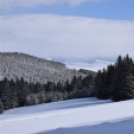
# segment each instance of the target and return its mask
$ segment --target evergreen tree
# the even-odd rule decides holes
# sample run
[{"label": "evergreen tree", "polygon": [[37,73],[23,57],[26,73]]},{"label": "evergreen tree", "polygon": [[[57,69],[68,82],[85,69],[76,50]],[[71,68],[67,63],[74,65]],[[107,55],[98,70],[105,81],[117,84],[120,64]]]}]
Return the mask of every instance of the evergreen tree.
[{"label": "evergreen tree", "polygon": [[77,80],[76,76],[74,76],[70,84],[71,90],[77,90]]},{"label": "evergreen tree", "polygon": [[24,106],[25,102],[25,99],[27,95],[25,84],[24,79],[22,76],[20,80],[17,79],[16,84],[17,84],[18,96],[18,102],[19,106]]},{"label": "evergreen tree", "polygon": [[105,91],[105,95],[107,99],[110,98],[112,98],[113,90],[113,82],[115,69],[114,65],[109,65],[107,68],[106,82],[106,89],[108,90]]},{"label": "evergreen tree", "polygon": [[69,80],[67,79],[64,85],[64,89],[65,91],[70,92],[70,87]]},{"label": "evergreen tree", "polygon": [[115,71],[114,81],[113,85],[114,83],[113,92],[113,100],[116,101],[125,100],[134,98],[134,78],[133,69],[134,65],[133,67],[133,62],[131,58],[130,59],[128,55],[123,59],[122,59],[119,57],[116,64]]},{"label": "evergreen tree", "polygon": [[76,82],[77,86],[77,90],[82,90],[82,85],[83,87],[82,83],[83,85],[82,80],[82,76],[78,76],[80,77],[77,77],[77,84]]},{"label": "evergreen tree", "polygon": [[63,85],[60,81],[58,82],[56,87],[57,91],[63,92],[64,91],[63,86]]},{"label": "evergreen tree", "polygon": [[95,96],[98,98],[102,98],[100,97],[101,85],[101,77],[102,73],[100,69],[97,73],[96,77],[95,78]]},{"label": "evergreen tree", "polygon": [[0,101],[0,113],[1,115],[4,111],[3,103]]}]

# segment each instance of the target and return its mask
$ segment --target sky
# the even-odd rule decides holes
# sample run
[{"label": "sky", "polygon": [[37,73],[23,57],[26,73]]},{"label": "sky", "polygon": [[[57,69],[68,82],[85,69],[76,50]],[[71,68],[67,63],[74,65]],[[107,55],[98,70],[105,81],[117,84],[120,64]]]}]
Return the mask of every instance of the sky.
[{"label": "sky", "polygon": [[16,51],[31,54],[40,57],[80,57],[104,59],[116,59],[119,54],[124,55],[128,54],[132,57],[134,57],[134,0],[0,0],[0,51],[5,52],[12,52]]}]

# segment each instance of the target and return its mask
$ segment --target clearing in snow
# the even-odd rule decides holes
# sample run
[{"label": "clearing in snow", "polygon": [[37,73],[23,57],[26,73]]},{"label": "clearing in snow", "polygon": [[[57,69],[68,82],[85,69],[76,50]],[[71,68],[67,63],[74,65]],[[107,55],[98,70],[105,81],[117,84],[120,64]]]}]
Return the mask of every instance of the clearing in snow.
[{"label": "clearing in snow", "polygon": [[134,100],[118,102],[113,102],[109,100],[99,100],[93,97],[94,98],[76,99],[66,101],[56,102],[52,103],[42,104],[34,106],[23,107],[5,111],[4,114],[0,115],[0,134],[134,134],[134,126],[133,128],[134,120]]}]

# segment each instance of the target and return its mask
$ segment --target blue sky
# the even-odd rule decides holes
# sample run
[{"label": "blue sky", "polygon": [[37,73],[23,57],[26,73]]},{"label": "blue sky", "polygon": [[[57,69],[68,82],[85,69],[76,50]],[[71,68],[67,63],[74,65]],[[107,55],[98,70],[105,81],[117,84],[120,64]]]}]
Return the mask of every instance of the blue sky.
[{"label": "blue sky", "polygon": [[3,9],[0,10],[0,14],[2,15],[9,14],[7,15],[20,14],[32,14],[39,13],[37,14],[49,13],[61,15],[66,15],[81,16],[93,18],[113,19],[116,20],[134,20],[134,0],[106,0],[102,1],[90,1],[82,3],[79,5],[71,6],[67,3],[66,3],[59,5],[58,4],[46,5],[39,4],[39,5],[33,7],[29,7],[19,6],[18,7],[14,6],[7,10],[3,10]]},{"label": "blue sky", "polygon": [[78,5],[72,6],[67,3],[59,4],[46,5],[40,4],[36,6],[32,7],[18,6],[12,6],[10,9],[6,10],[1,9],[0,12],[1,15],[5,15],[6,14],[10,15],[17,14],[32,14],[39,13],[37,14],[49,13],[69,16],[67,15],[80,16],[93,18],[97,18],[101,19],[101,18],[105,19],[124,20],[134,20],[134,0],[105,0],[103,1],[92,1],[84,2]]},{"label": "blue sky", "polygon": [[40,57],[81,57],[93,59],[115,59],[119,54],[124,55],[128,54],[134,58],[134,52],[133,54],[134,46],[134,0],[0,0],[0,51],[8,51],[12,52],[15,51],[22,52],[34,55]]}]

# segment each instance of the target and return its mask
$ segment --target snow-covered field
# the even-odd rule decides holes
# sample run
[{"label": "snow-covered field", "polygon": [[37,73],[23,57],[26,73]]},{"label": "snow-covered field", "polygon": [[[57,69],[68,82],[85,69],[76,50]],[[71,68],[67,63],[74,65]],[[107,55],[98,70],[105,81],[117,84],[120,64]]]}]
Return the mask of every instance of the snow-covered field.
[{"label": "snow-covered field", "polygon": [[84,99],[77,99],[66,101],[51,103],[43,104],[35,106],[19,108],[14,109],[5,111],[3,115],[0,115],[0,134],[134,134],[134,100],[118,102],[116,103],[109,100],[104,100],[106,101],[95,99],[97,98],[86,98]]}]

